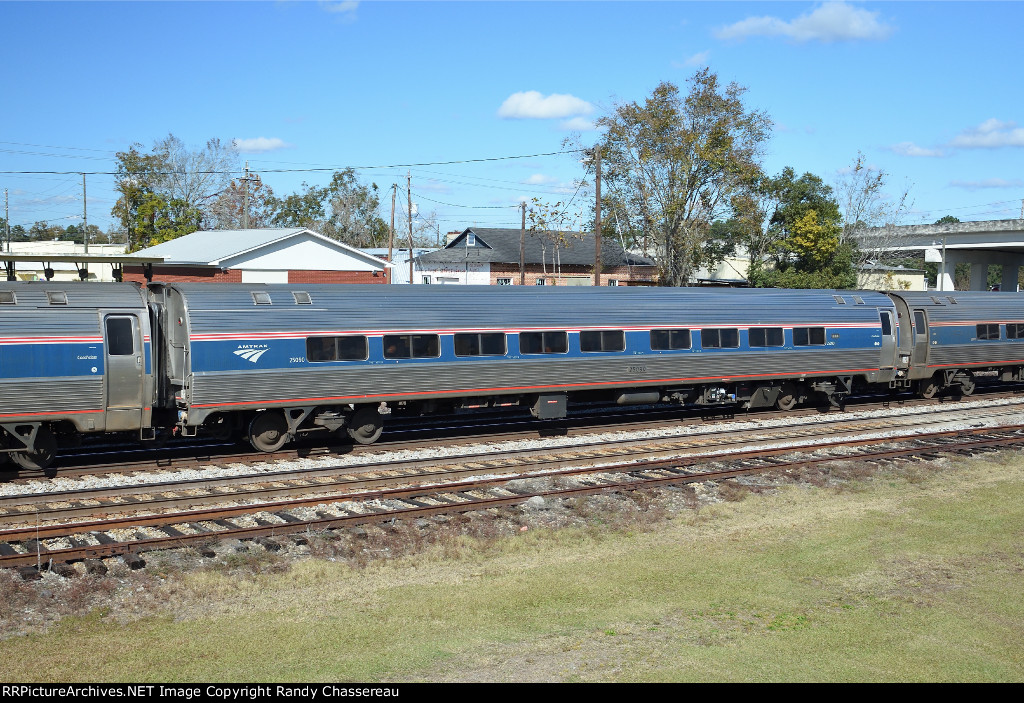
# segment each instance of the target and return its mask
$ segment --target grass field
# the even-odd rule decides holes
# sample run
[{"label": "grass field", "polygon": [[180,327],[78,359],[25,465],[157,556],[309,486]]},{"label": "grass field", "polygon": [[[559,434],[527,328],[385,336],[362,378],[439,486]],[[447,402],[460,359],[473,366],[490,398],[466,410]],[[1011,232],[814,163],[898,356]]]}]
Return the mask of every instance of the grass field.
[{"label": "grass field", "polygon": [[257,573],[226,569],[166,573],[118,583],[112,608],[62,620],[48,631],[0,640],[0,677],[5,681],[457,681],[1022,681],[1024,671],[1024,462],[1015,451],[987,458],[892,469],[836,487],[795,486],[684,512],[635,530],[621,524],[556,530],[530,529],[515,536],[484,540],[462,539],[397,560],[375,561],[360,569],[323,559],[303,559]]}]

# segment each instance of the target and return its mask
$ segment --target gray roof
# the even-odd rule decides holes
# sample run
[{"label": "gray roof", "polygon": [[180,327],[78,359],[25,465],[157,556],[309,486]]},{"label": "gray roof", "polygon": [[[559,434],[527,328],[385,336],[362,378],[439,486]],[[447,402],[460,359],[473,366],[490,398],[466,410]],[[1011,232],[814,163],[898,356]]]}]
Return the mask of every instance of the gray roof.
[{"label": "gray roof", "polygon": [[[473,227],[468,228],[443,249],[419,256],[416,260],[422,264],[460,263],[469,262],[519,264],[521,229],[485,228]],[[595,245],[593,233],[569,232],[562,234],[567,244],[558,248],[558,258],[562,265],[593,266]],[[524,258],[526,264],[552,263],[556,260],[552,233],[535,233],[526,230]],[[602,241],[601,261],[603,266],[655,266],[654,261],[625,251],[617,242],[606,237]],[[470,234],[475,235],[475,245],[467,247],[467,239]]]},{"label": "gray roof", "polygon": [[199,231],[136,252],[130,256],[145,257],[162,257],[166,264],[183,265],[181,264],[215,266],[225,260],[288,238],[307,233],[322,241],[325,246],[330,246],[364,259],[376,258],[359,250],[305,228],[265,228],[259,229]]}]

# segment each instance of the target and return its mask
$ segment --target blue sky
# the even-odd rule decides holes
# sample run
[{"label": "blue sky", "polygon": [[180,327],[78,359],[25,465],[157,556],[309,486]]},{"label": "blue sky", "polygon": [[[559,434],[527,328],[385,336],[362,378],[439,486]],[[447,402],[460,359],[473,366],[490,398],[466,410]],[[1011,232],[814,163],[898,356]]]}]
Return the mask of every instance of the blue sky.
[{"label": "blue sky", "polygon": [[[241,156],[280,197],[307,183],[327,183],[330,171],[270,172],[277,169],[362,167],[360,177],[387,189],[411,170],[413,198],[422,214],[435,213],[441,232],[472,226],[519,226],[518,200],[535,196],[550,201],[572,197],[582,168],[571,154],[474,162],[473,160],[558,152],[573,127],[587,144],[597,139],[590,122],[622,101],[642,101],[661,80],[681,85],[703,65],[747,88],[746,105],[766,111],[776,124],[764,166],[772,174],[787,166],[817,174],[831,184],[861,151],[870,165],[888,172],[892,196],[909,187],[913,206],[905,223],[931,222],[948,213],[965,220],[1019,218],[1024,194],[1024,95],[1019,47],[1024,5],[1016,2],[332,2],[261,2],[1,2],[4,109],[0,113],[0,187],[9,189],[11,224],[78,224],[82,208],[81,172],[114,171],[114,152],[173,133],[194,147],[213,137],[238,140]],[[112,176],[87,175],[89,221],[106,229],[111,223]],[[8,171],[62,171],[68,174],[13,174]]]}]

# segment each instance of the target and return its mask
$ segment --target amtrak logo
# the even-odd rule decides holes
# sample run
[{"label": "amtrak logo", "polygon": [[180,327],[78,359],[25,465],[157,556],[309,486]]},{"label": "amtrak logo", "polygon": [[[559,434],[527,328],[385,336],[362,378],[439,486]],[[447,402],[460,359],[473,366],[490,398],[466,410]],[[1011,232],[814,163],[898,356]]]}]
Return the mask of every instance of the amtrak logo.
[{"label": "amtrak logo", "polygon": [[266,345],[241,345],[232,353],[255,364],[269,349]]}]

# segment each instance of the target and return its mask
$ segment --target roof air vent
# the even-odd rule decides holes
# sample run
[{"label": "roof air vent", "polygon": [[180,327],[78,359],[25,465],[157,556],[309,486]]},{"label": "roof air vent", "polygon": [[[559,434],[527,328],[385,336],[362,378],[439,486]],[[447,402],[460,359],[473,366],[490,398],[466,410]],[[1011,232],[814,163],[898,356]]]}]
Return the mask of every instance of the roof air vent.
[{"label": "roof air vent", "polygon": [[16,297],[14,291],[0,291],[0,304],[13,305],[17,303]]},{"label": "roof air vent", "polygon": [[47,291],[47,296],[49,304],[54,305],[67,305],[68,303],[66,292],[62,291]]},{"label": "roof air vent", "polygon": [[312,303],[310,294],[308,292],[300,291],[293,291],[293,297],[296,304],[307,305],[311,305]]},{"label": "roof air vent", "polygon": [[256,305],[271,305],[272,303],[269,293],[265,292],[257,291],[253,291],[252,296]]}]

